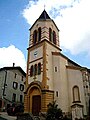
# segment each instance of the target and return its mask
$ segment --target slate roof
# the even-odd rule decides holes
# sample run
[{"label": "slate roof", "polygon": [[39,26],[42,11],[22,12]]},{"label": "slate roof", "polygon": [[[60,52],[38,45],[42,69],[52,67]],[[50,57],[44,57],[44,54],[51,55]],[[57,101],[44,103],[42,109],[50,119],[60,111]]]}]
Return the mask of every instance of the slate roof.
[{"label": "slate roof", "polygon": [[34,23],[29,30],[33,29],[32,28],[38,20],[51,20],[54,24],[58,30],[59,32],[59,30],[56,24],[55,23],[50,17],[47,13],[45,9],[44,9],[40,16],[39,17]]},{"label": "slate roof", "polygon": [[42,20],[51,19],[45,10],[41,13],[41,14],[39,18],[37,19],[41,20],[42,18]]}]

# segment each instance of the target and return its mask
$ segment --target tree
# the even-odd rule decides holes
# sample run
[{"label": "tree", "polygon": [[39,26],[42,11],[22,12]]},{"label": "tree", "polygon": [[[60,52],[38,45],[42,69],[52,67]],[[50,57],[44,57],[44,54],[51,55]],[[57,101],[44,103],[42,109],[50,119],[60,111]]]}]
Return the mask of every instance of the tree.
[{"label": "tree", "polygon": [[48,108],[46,116],[46,120],[61,120],[63,117],[62,111],[59,107],[58,109],[58,104],[57,106],[56,101],[52,101],[54,102],[48,104]]}]

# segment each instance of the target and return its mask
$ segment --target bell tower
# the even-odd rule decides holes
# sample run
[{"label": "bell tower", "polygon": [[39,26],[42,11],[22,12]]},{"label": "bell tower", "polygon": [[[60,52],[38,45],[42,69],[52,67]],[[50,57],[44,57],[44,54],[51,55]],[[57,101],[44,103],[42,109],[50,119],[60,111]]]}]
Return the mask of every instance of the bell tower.
[{"label": "bell tower", "polygon": [[30,47],[37,44],[38,43],[44,40],[46,40],[50,42],[56,46],[59,47],[59,30],[55,23],[54,22],[49,16],[45,10],[44,10],[40,16],[35,22],[30,29],[30,34],[29,47]]},{"label": "bell tower", "polygon": [[59,30],[58,28],[54,22],[49,16],[45,10],[44,10],[39,17],[31,27],[29,30],[30,30],[30,35],[28,51],[27,69],[26,84],[25,99],[24,103],[25,111],[27,112],[31,112],[35,115],[38,115],[40,111],[42,112],[46,112],[47,108],[47,106],[49,103],[49,102],[53,101],[54,97],[53,81],[52,58],[52,53],[55,52],[59,52],[61,51],[59,41]]}]

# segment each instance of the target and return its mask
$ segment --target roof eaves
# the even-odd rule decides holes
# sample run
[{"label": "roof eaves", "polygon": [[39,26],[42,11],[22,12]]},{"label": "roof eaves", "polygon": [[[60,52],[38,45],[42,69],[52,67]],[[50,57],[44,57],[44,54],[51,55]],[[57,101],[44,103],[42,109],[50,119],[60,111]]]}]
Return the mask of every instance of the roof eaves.
[{"label": "roof eaves", "polygon": [[25,77],[26,75],[26,74],[21,67],[17,66],[15,67],[6,67],[0,68],[0,71],[9,70],[19,70]]}]

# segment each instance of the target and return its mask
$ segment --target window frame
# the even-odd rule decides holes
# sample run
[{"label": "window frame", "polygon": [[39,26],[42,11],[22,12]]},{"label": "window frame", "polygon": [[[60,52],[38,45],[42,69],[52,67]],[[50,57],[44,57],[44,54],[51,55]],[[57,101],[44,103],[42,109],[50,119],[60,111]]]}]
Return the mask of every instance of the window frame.
[{"label": "window frame", "polygon": [[34,76],[33,75],[33,74],[34,70],[33,72],[34,67],[35,66],[31,65],[30,70],[30,77]]},{"label": "window frame", "polygon": [[14,77],[15,79],[17,75],[16,72]]},{"label": "window frame", "polygon": [[16,94],[14,92],[12,96],[12,101],[15,102],[16,102]]},{"label": "window frame", "polygon": [[34,30],[33,35],[33,44],[36,44],[37,42],[37,30]]},{"label": "window frame", "polygon": [[39,61],[38,66],[38,75],[42,74],[41,73],[41,63]]},{"label": "window frame", "polygon": [[54,72],[58,72],[58,67],[56,65],[54,68]]},{"label": "window frame", "polygon": [[53,29],[49,28],[49,41],[52,41],[52,30]]},{"label": "window frame", "polygon": [[41,40],[41,27],[39,27],[38,30],[38,42],[42,41]]},{"label": "window frame", "polygon": [[56,97],[59,97],[59,93],[60,92],[56,91]]},{"label": "window frame", "polygon": [[34,75],[37,75],[37,64],[35,64],[34,67]]},{"label": "window frame", "polygon": [[20,84],[20,91],[24,91],[24,85],[22,84]]},{"label": "window frame", "polygon": [[[73,92],[73,102],[76,103],[76,102],[80,102],[80,96],[79,87],[76,85],[75,85],[72,90]],[[76,92],[77,92],[77,93],[76,94]],[[77,94],[79,95],[76,95]],[[78,97],[78,98],[77,99],[77,97]]]},{"label": "window frame", "polygon": [[53,42],[56,46],[56,33],[57,32],[53,31]]},{"label": "window frame", "polygon": [[13,84],[13,88],[16,89],[18,88],[18,83],[14,81]]},{"label": "window frame", "polygon": [[23,100],[23,95],[20,95],[20,101],[22,104]]}]

